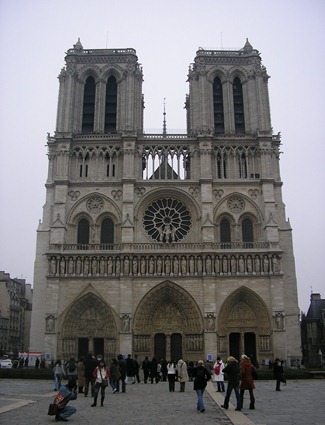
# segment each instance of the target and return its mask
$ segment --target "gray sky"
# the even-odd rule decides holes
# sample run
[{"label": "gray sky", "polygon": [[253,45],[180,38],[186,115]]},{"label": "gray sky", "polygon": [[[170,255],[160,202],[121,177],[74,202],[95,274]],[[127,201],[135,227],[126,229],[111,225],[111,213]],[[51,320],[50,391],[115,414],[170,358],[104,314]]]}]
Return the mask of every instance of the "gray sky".
[{"label": "gray sky", "polygon": [[324,82],[325,0],[228,0],[163,0],[123,0],[0,0],[0,123],[1,127],[0,176],[1,213],[0,228],[0,268],[14,277],[22,277],[32,284],[38,220],[42,218],[42,207],[45,201],[45,183],[47,175],[46,135],[55,131],[58,86],[57,76],[64,65],[64,54],[80,38],[84,48],[134,48],[143,67],[144,77],[143,91],[145,98],[145,129],[162,129],[163,98],[166,98],[167,130],[186,128],[184,102],[188,88],[187,77],[188,67],[193,61],[198,48],[243,48],[247,37],[253,47],[259,50],[269,75],[269,87],[273,132],[282,134],[281,176],[283,183],[283,197],[292,228],[298,285],[299,305],[302,311],[308,310],[311,289],[325,297],[325,261],[322,257],[322,244],[325,234],[322,222],[325,206],[324,137],[325,87]]}]

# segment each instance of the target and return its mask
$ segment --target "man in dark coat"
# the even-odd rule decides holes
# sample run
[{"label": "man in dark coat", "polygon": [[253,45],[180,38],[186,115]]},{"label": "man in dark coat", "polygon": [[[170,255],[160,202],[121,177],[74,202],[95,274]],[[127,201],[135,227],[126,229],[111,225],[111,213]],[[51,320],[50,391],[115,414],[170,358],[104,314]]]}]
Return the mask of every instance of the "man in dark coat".
[{"label": "man in dark coat", "polygon": [[220,406],[225,409],[228,409],[230,396],[233,389],[236,396],[237,404],[236,411],[241,411],[241,403],[239,389],[239,377],[240,371],[239,367],[238,362],[234,357],[230,356],[227,360],[227,366],[223,370],[223,372],[226,376],[228,380],[226,395],[224,400],[224,404]]},{"label": "man in dark coat", "polygon": [[120,374],[120,378],[117,385],[117,392],[119,392],[119,381],[121,381],[122,393],[125,393],[126,391],[126,381],[127,371],[126,362],[122,354],[119,354],[118,357],[118,365]]},{"label": "man in dark coat", "polygon": [[146,356],[142,363],[142,367],[144,375],[144,383],[146,384],[149,377],[150,371],[150,362],[148,358],[148,356]]},{"label": "man in dark coat", "polygon": [[89,384],[91,387],[91,396],[94,397],[95,387],[95,379],[93,375],[93,371],[97,366],[97,361],[92,355],[92,353],[87,354],[87,358],[84,362],[84,368],[85,366],[84,373],[85,381],[84,396],[86,397],[88,396],[89,388]]}]

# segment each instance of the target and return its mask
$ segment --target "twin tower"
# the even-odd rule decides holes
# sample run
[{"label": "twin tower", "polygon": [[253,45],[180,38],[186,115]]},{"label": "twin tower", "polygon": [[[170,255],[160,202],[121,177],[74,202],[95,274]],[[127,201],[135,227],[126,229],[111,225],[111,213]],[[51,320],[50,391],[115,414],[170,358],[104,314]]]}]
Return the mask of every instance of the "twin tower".
[{"label": "twin tower", "polygon": [[66,65],[61,71],[56,130],[48,139],[48,155],[49,163],[44,210],[37,232],[31,341],[31,349],[44,352],[48,359],[81,358],[91,352],[104,355],[107,360],[121,353],[175,360],[239,356],[244,352],[263,365],[276,356],[288,360],[299,357],[299,312],[291,231],[282,199],[279,159],[280,136],[272,134],[268,90],[268,76],[258,51],[247,41],[241,50],[198,50],[188,72],[189,92],[186,96],[187,129],[185,134],[170,134],[165,127],[160,134],[147,134],[143,127],[144,99],[142,91],[143,73],[134,49],[84,49],[79,40],[66,54]]}]

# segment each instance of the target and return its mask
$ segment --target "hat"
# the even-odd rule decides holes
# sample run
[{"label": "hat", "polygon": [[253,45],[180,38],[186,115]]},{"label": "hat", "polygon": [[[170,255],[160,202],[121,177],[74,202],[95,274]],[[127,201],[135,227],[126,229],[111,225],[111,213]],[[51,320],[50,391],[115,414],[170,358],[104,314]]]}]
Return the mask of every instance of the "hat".
[{"label": "hat", "polygon": [[204,364],[203,360],[199,360],[198,363],[199,364]]}]

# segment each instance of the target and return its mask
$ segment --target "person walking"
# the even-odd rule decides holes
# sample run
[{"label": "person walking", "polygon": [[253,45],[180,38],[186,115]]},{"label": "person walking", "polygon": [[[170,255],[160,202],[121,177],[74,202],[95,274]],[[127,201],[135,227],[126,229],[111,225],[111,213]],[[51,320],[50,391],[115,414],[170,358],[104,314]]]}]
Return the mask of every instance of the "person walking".
[{"label": "person walking", "polygon": [[65,375],[64,368],[63,369],[61,360],[57,360],[55,364],[53,369],[54,377],[54,391],[58,391],[61,386],[61,383],[62,379]]},{"label": "person walking", "polygon": [[108,384],[109,373],[109,369],[106,366],[106,364],[104,360],[100,360],[99,364],[95,369],[93,373],[93,375],[95,379],[95,386],[94,401],[91,407],[96,407],[97,405],[97,400],[99,392],[100,389],[101,391],[101,407],[103,407],[103,405],[105,397],[105,391]]},{"label": "person walking", "polygon": [[175,390],[175,382],[176,378],[177,366],[176,362],[174,362],[170,361],[167,365],[167,377],[169,385],[169,390],[170,392],[174,392]]},{"label": "person walking", "polygon": [[148,356],[146,356],[142,363],[142,368],[144,376],[144,383],[146,384],[148,380],[150,372],[150,362],[148,358]]},{"label": "person walking", "polygon": [[140,369],[140,365],[139,364],[137,355],[135,355],[134,358],[134,369],[135,379],[137,383],[140,383],[141,382],[139,374]]},{"label": "person walking", "polygon": [[120,373],[118,365],[118,362],[116,358],[113,358],[109,369],[109,381],[112,388],[112,390],[113,394],[117,392],[119,379],[120,379]]},{"label": "person walking", "polygon": [[204,413],[205,411],[205,407],[203,397],[204,392],[207,385],[207,382],[211,379],[211,375],[209,371],[205,368],[203,360],[199,360],[198,363],[195,374],[194,385],[194,390],[196,391],[197,395],[197,409],[198,413]]},{"label": "person walking", "polygon": [[117,392],[119,392],[120,386],[119,387],[119,383],[121,380],[121,385],[122,393],[125,393],[126,391],[126,375],[127,371],[126,366],[126,362],[122,354],[119,354],[118,357],[118,364],[120,375],[117,386]]},{"label": "person walking", "polygon": [[220,406],[225,409],[228,409],[229,405],[229,401],[232,391],[234,390],[236,398],[237,404],[236,411],[241,411],[241,403],[239,389],[239,381],[240,369],[237,360],[233,356],[229,356],[227,360],[227,365],[224,367],[223,372],[226,376],[228,381],[226,394],[223,405]]},{"label": "person walking", "polygon": [[240,367],[241,371],[240,395],[241,403],[241,408],[243,408],[244,394],[245,390],[248,390],[250,395],[250,404],[249,409],[255,409],[255,398],[253,392],[255,388],[255,386],[252,374],[252,368],[255,368],[252,364],[249,357],[244,354],[241,357]]},{"label": "person walking", "polygon": [[130,383],[129,382],[129,377],[130,379],[131,382],[132,380],[132,384],[135,384],[135,375],[134,364],[134,360],[131,355],[132,354],[128,354],[128,356],[126,360],[126,384]]},{"label": "person walking", "polygon": [[85,369],[84,362],[83,358],[80,358],[77,364],[77,370],[78,388],[78,393],[84,393],[83,389],[85,384],[85,380],[84,375]]},{"label": "person walking", "polygon": [[276,391],[281,391],[280,387],[280,383],[282,382],[286,384],[286,381],[283,375],[284,375],[284,370],[282,361],[278,358],[277,357],[274,361],[273,366],[274,377],[276,380]]},{"label": "person walking", "polygon": [[189,378],[187,370],[187,366],[186,362],[181,359],[180,359],[177,364],[177,373],[178,381],[180,384],[180,392],[185,392],[185,383],[189,381]]},{"label": "person walking", "polygon": [[76,413],[77,409],[72,406],[68,406],[69,401],[77,399],[77,385],[76,380],[70,378],[67,384],[60,387],[56,396],[54,400],[54,404],[56,404],[58,409],[55,418],[58,421],[68,421],[67,418]]},{"label": "person walking", "polygon": [[150,364],[150,377],[151,383],[152,385],[154,381],[154,379],[157,384],[158,382],[158,363],[156,357],[153,357]]},{"label": "person walking", "polygon": [[219,392],[225,392],[224,381],[224,371],[223,373],[224,368],[224,364],[220,357],[217,357],[217,359],[213,367],[213,376],[212,380],[217,383],[217,387],[216,391]]}]

